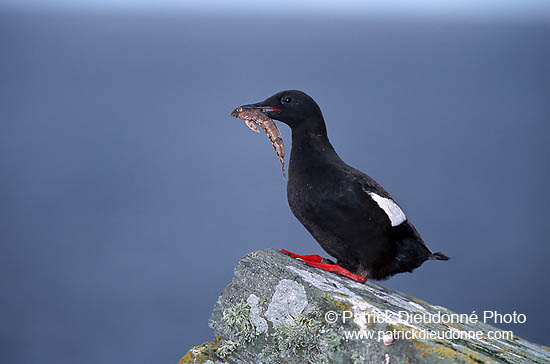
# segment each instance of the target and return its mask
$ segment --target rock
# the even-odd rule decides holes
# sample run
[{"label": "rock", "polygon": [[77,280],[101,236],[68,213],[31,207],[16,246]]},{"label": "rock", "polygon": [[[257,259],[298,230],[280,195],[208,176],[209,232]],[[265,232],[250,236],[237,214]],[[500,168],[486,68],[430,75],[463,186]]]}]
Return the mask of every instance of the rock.
[{"label": "rock", "polygon": [[233,280],[218,299],[209,323],[217,339],[192,348],[178,363],[238,364],[279,363],[291,364],[368,363],[396,364],[418,363],[550,363],[550,351],[484,323],[482,316],[476,321],[472,315],[459,315],[445,308],[429,304],[413,297],[387,289],[373,282],[363,284],[310,267],[275,250],[266,250],[249,253],[238,263]]}]

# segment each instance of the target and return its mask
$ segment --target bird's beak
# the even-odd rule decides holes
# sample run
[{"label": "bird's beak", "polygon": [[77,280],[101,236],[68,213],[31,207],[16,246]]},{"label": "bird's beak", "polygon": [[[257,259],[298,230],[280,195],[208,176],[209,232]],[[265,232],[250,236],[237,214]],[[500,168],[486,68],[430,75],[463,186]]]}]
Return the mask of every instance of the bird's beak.
[{"label": "bird's beak", "polygon": [[263,103],[257,103],[253,104],[249,104],[239,107],[245,110],[249,110],[254,109],[260,110],[265,113],[266,112],[280,111],[280,109],[262,104]]}]

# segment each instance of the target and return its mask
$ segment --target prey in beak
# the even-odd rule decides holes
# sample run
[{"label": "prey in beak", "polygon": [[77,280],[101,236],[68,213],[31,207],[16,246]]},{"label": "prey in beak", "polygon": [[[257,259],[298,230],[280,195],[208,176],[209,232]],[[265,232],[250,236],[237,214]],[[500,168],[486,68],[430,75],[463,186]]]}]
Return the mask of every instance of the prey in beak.
[{"label": "prey in beak", "polygon": [[261,127],[269,138],[281,163],[283,176],[285,179],[285,171],[284,160],[285,156],[284,147],[284,143],[279,130],[274,122],[266,113],[280,111],[280,109],[258,103],[254,104],[244,105],[237,108],[231,113],[231,115],[244,121],[249,128],[255,132],[259,133],[257,126]]},{"label": "prey in beak", "polygon": [[280,109],[273,107],[260,104],[262,103],[257,103],[255,104],[249,104],[241,106],[234,111],[234,112],[240,109],[245,110],[259,110],[265,113],[268,112],[280,111]]}]

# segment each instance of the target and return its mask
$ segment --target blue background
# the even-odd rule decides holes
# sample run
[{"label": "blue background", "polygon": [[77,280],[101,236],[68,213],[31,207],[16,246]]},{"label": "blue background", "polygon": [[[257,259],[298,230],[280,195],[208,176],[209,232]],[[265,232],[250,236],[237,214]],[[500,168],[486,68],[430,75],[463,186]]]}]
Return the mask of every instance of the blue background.
[{"label": "blue background", "polygon": [[[267,137],[254,134],[228,113],[238,105],[259,101],[284,88],[302,89],[315,98],[323,110],[332,143],[344,160],[374,177],[394,195],[430,246],[453,257],[450,262],[429,262],[413,273],[395,276],[382,284],[462,313],[490,311],[526,313],[528,321],[521,325],[498,325],[528,339],[548,346],[549,196],[550,35],[548,6],[538,2],[452,2],[440,8],[426,0],[416,9],[399,1],[354,8],[354,3],[294,6],[290,2],[255,4],[244,1],[233,6],[212,2],[206,5],[138,2],[72,2],[9,1],[0,7],[0,227],[1,361],[7,363],[174,363],[191,347],[213,338],[206,322],[218,295],[231,279],[234,266],[246,252],[272,247],[326,255],[289,211],[280,166]],[[290,150],[289,129],[281,125],[283,136]]]}]

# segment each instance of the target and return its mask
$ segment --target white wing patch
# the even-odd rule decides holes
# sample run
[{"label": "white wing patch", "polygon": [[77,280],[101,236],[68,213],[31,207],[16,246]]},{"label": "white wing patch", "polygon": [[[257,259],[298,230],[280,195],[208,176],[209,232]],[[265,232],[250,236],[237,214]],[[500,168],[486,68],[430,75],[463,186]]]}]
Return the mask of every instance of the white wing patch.
[{"label": "white wing patch", "polygon": [[391,226],[397,226],[404,222],[407,219],[406,216],[399,206],[391,199],[380,196],[373,192],[367,192],[379,206],[385,212],[389,218],[391,222]]}]

